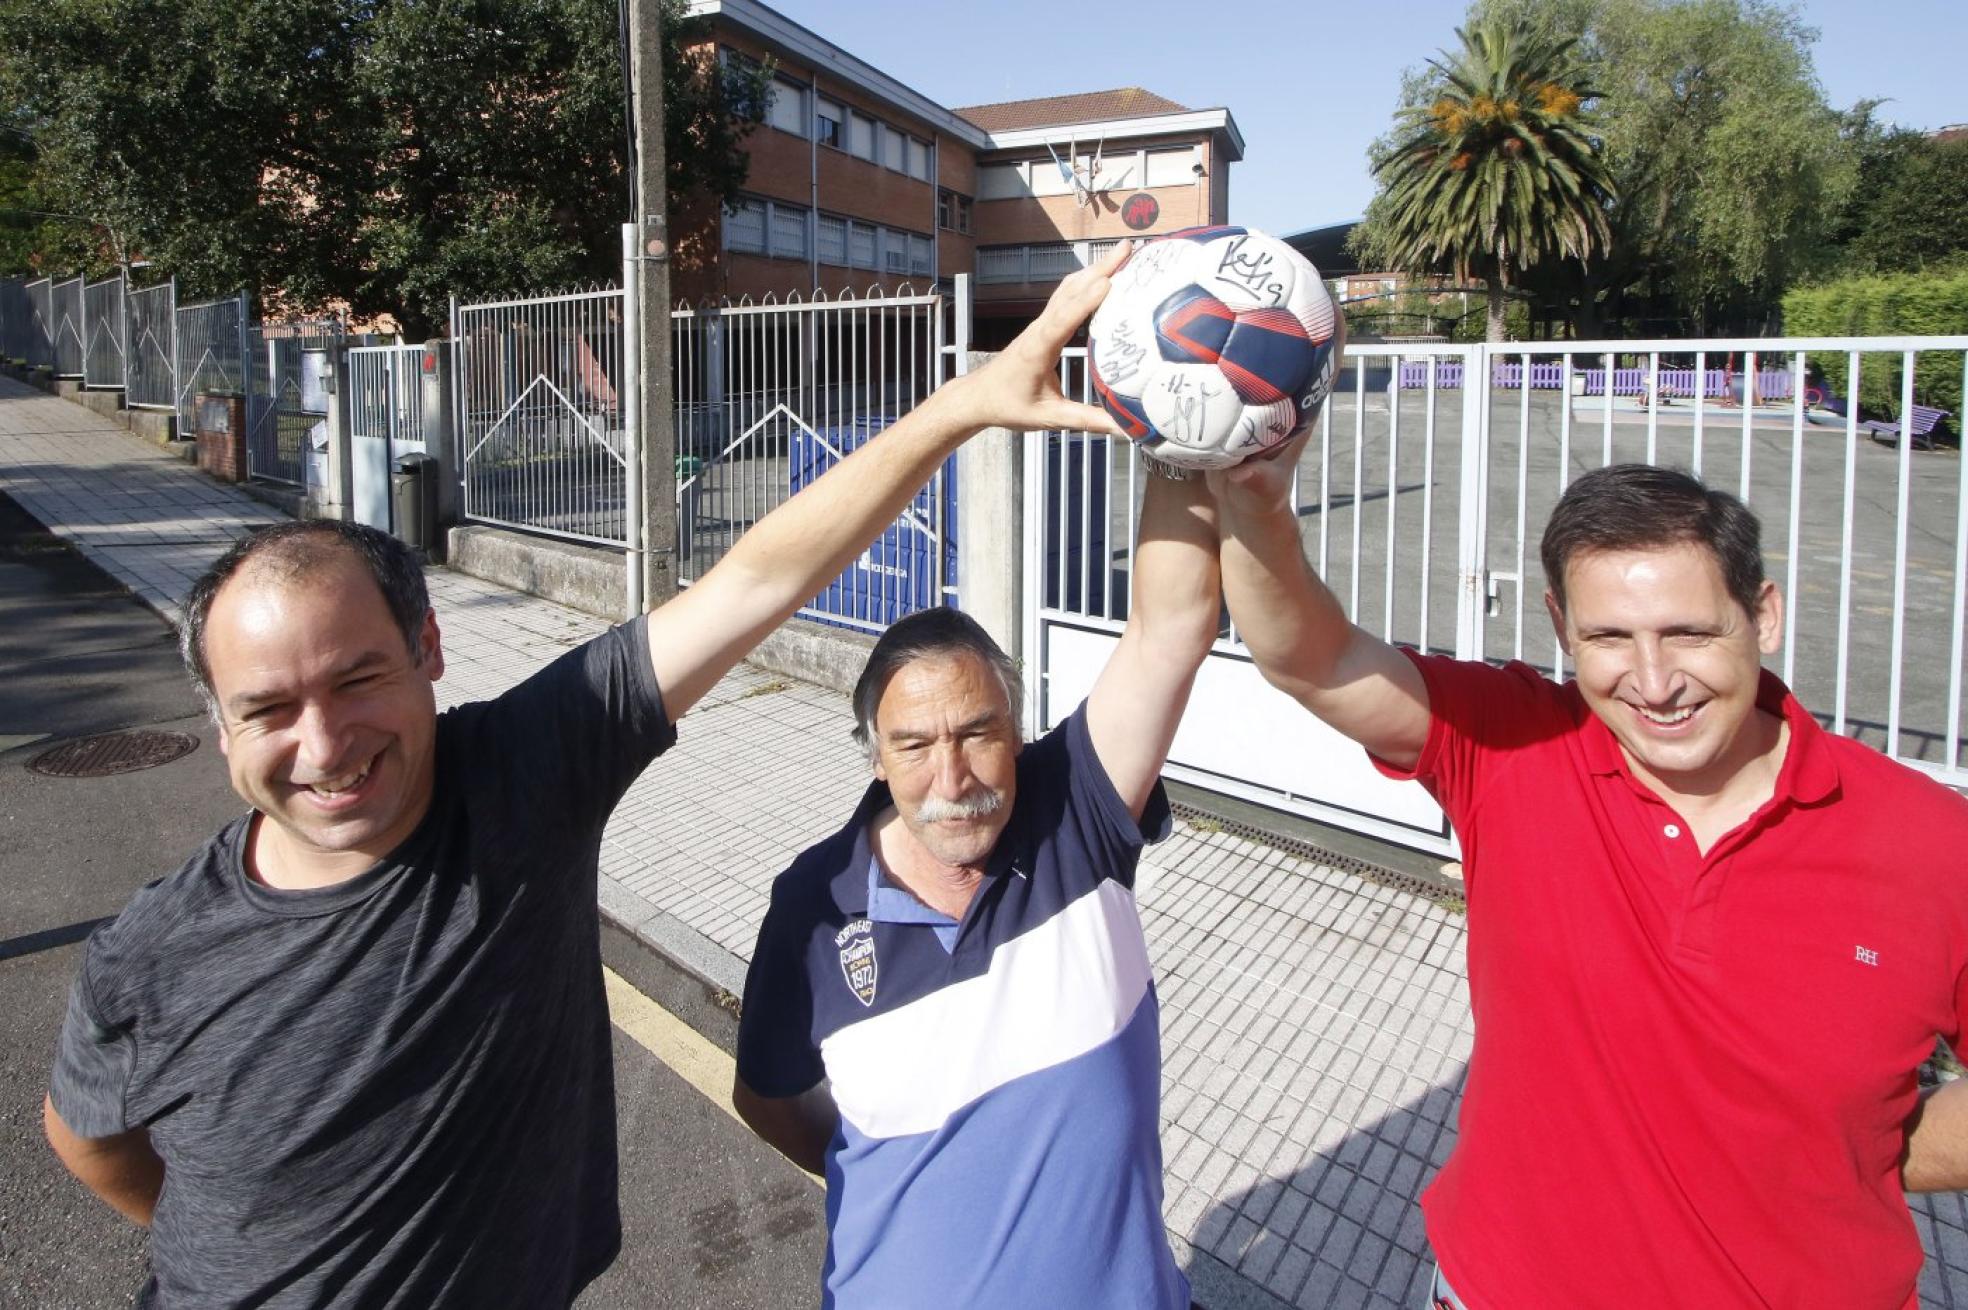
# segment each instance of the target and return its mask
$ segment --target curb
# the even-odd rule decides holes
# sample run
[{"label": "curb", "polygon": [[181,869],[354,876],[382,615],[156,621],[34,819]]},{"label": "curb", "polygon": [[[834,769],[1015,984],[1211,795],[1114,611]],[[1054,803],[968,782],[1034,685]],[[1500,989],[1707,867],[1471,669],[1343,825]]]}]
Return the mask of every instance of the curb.
[{"label": "curb", "polygon": [[669,914],[654,909],[607,874],[599,876],[602,961],[647,996],[724,1051],[736,1056],[738,1016],[745,975],[745,964],[721,946]]}]

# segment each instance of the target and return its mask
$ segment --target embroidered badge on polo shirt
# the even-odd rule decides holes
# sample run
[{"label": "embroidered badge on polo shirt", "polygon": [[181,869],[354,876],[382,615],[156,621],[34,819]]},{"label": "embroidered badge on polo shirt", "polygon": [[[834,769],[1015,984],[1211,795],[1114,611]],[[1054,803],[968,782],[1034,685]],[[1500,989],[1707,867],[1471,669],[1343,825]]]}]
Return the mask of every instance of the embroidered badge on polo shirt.
[{"label": "embroidered badge on polo shirt", "polygon": [[872,923],[866,919],[857,919],[847,924],[835,937],[841,967],[846,983],[864,1006],[871,1006],[876,994],[877,980],[877,958]]}]

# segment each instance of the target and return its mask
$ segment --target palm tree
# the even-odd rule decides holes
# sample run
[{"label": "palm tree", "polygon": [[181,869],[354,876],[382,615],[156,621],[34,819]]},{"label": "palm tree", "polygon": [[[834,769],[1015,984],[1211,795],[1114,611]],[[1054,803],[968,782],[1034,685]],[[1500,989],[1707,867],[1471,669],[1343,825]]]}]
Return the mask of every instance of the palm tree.
[{"label": "palm tree", "polygon": [[1617,194],[1581,106],[1599,94],[1581,85],[1569,57],[1574,41],[1545,38],[1522,25],[1490,20],[1457,30],[1461,51],[1432,61],[1442,84],[1433,102],[1401,110],[1396,146],[1375,170],[1383,181],[1384,250],[1400,269],[1419,276],[1449,266],[1458,279],[1482,278],[1488,293],[1488,340],[1502,342],[1505,294],[1523,272],[1551,255],[1585,259],[1611,242],[1606,210]]}]

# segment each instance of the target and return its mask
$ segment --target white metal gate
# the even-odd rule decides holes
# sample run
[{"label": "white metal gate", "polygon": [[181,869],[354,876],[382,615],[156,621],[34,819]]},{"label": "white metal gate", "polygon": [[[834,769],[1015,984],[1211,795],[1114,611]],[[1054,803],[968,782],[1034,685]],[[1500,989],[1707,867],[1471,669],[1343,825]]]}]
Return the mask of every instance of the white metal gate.
[{"label": "white metal gate", "polygon": [[83,357],[85,386],[93,388],[123,388],[126,383],[127,316],[124,278],[120,275],[98,282],[85,282],[83,293],[84,310],[83,323],[85,335]]},{"label": "white metal gate", "polygon": [[176,341],[176,279],[147,288],[132,288],[127,295],[128,323],[126,401],[131,408],[170,410],[175,407]]},{"label": "white metal gate", "polygon": [[84,277],[78,276],[53,285],[51,293],[52,316],[50,320],[55,374],[59,377],[84,378],[86,349]]},{"label": "white metal gate", "polygon": [[242,333],[241,356],[246,398],[247,452],[250,476],[305,487],[308,483],[308,468],[327,447],[327,382],[332,356],[343,340],[342,324],[336,319],[248,323]]},{"label": "white metal gate", "polygon": [[[1968,786],[1961,748],[1965,596],[1968,592],[1968,466],[1956,449],[1916,450],[1893,420],[1865,418],[1860,408],[1910,417],[1917,396],[1968,392],[1968,337],[1582,343],[1552,347],[1348,346],[1334,392],[1301,464],[1297,500],[1307,554],[1359,624],[1391,640],[1464,659],[1525,660],[1556,678],[1567,672],[1545,614],[1536,541],[1562,489],[1583,470],[1637,460],[1685,468],[1744,498],[1763,520],[1766,567],[1788,598],[1786,644],[1772,666],[1826,723],[1954,786]],[[1124,623],[1141,478],[1137,455],[1100,437],[1050,433],[1027,446],[1027,649],[1031,724],[1041,730],[1066,717],[1089,688]],[[1417,786],[1385,781],[1358,750],[1264,683],[1231,631],[1205,665],[1171,756],[1171,777],[1446,856],[1457,849],[1439,811]],[[1070,351],[1061,376],[1069,394],[1086,396],[1083,353]]]},{"label": "white metal gate", "polygon": [[391,491],[392,462],[404,453],[428,451],[421,373],[426,347],[406,345],[349,348],[348,393],[353,514],[358,522],[386,530],[394,530]]},{"label": "white metal gate", "polygon": [[600,290],[457,306],[454,314],[455,366],[458,378],[464,514],[470,519],[602,545],[623,545],[629,542],[630,465],[629,404],[635,385],[633,352],[625,349],[626,298],[620,289]]},{"label": "white metal gate", "polygon": [[[678,448],[679,582],[685,586],[704,575],[749,527],[920,403],[951,371],[943,296],[900,293],[679,308],[672,313],[672,372]],[[876,541],[799,611],[801,617],[833,626],[877,632],[909,613],[951,601],[956,591],[956,483],[952,456]]]}]

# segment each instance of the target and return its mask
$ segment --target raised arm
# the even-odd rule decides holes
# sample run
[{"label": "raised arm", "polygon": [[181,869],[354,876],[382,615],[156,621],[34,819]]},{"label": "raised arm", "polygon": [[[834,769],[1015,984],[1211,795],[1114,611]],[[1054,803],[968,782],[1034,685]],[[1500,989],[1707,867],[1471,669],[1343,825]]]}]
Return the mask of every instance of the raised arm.
[{"label": "raised arm", "polygon": [[1128,247],[1124,241],[1098,263],[1065,278],[1040,316],[997,358],[976,373],[952,380],[817,481],[757,522],[707,575],[648,616],[652,661],[670,719],[678,719],[739,660],[834,577],[889,524],[956,446],[985,427],[1119,432],[1103,410],[1064,399],[1058,380],[1059,353],[1100,302]]},{"label": "raised arm", "polygon": [[1087,730],[1101,765],[1132,814],[1139,820],[1163,767],[1197,672],[1218,632],[1221,602],[1216,507],[1203,480],[1177,481],[1151,473],[1147,480],[1134,567],[1130,613],[1121,640],[1092,687],[1087,706]]},{"label": "raised arm", "polygon": [[1429,694],[1418,670],[1399,650],[1353,624],[1306,559],[1291,495],[1292,473],[1304,444],[1303,438],[1280,447],[1275,457],[1255,460],[1209,476],[1223,515],[1222,569],[1224,590],[1236,629],[1267,681],[1376,756],[1399,768],[1413,767],[1426,743],[1430,725]]}]

